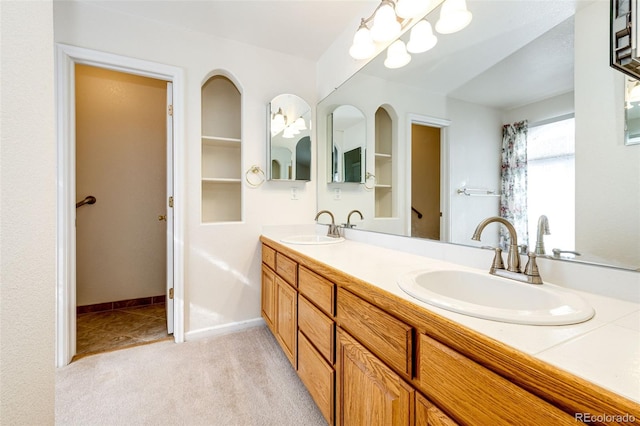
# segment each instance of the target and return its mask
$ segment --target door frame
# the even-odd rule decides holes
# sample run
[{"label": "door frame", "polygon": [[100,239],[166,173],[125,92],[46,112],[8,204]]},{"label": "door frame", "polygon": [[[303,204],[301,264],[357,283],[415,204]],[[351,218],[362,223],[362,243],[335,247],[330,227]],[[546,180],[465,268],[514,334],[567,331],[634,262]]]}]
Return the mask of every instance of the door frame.
[{"label": "door frame", "polygon": [[450,223],[450,197],[449,144],[447,143],[448,131],[448,127],[452,124],[450,120],[417,114],[409,113],[406,125],[407,145],[405,164],[408,165],[405,170],[406,194],[408,194],[405,203],[405,219],[407,235],[411,235],[411,194],[412,178],[411,159],[412,125],[414,124],[431,127],[440,128],[440,167],[441,181],[440,195],[442,215],[440,229],[440,241],[444,242],[449,241],[450,237],[449,225]]},{"label": "door frame", "polygon": [[172,172],[173,176],[173,214],[174,218],[173,237],[174,329],[174,341],[184,342],[184,250],[183,246],[185,209],[184,176],[185,147],[184,138],[184,78],[182,69],[176,67],[64,44],[56,43],[56,73],[55,78],[56,92],[57,154],[57,242],[56,322],[56,367],[68,365],[76,351],[76,294],[75,161],[75,64],[81,64],[173,82],[173,107],[174,151]]}]

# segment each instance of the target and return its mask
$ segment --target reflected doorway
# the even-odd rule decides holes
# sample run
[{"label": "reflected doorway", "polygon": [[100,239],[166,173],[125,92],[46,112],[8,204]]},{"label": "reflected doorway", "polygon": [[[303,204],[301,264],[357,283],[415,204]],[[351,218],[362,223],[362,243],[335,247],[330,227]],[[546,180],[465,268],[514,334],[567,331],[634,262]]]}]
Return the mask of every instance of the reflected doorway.
[{"label": "reflected doorway", "polygon": [[411,211],[411,236],[416,237],[440,240],[441,219],[442,215],[441,200],[441,128],[411,123]]}]

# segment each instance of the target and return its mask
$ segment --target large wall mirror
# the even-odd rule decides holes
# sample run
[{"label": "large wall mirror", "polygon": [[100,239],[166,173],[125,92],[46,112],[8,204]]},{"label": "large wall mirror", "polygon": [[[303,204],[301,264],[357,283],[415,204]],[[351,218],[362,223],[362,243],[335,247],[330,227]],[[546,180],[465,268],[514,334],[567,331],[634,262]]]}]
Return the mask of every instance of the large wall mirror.
[{"label": "large wall mirror", "polygon": [[[517,209],[518,220],[525,218],[526,226],[519,231],[519,239],[531,252],[542,239],[545,256],[640,270],[640,145],[625,144],[625,76],[609,66],[609,2],[584,0],[543,2],[534,0],[505,1],[479,0],[467,2],[474,19],[468,27],[458,33],[438,36],[438,44],[430,51],[412,55],[411,63],[400,69],[386,69],[383,55],[376,57],[318,105],[318,170],[328,170],[330,137],[321,122],[338,105],[351,104],[365,114],[367,164],[374,164],[375,112],[382,106],[393,113],[392,137],[395,144],[392,160],[393,198],[392,215],[376,216],[376,191],[362,185],[340,191],[318,179],[318,209],[330,209],[337,217],[345,217],[351,209],[360,209],[365,217],[356,229],[435,239],[443,242],[476,246],[500,244],[499,226],[486,229],[481,243],[470,240],[476,225],[487,216],[501,215],[503,208]],[[503,177],[503,145],[517,139],[526,140],[524,175],[514,178]],[[424,186],[415,176],[426,168],[439,168],[439,185],[428,198],[437,200],[432,214],[413,205]],[[422,160],[412,163],[415,147],[426,143],[426,133],[434,147],[431,165]],[[527,183],[523,198],[510,198],[506,190],[516,179]],[[416,222],[429,220],[437,229],[424,236]],[[436,10],[425,18],[435,21],[440,10]]]},{"label": "large wall mirror", "polygon": [[275,97],[269,104],[268,131],[268,143],[267,176],[269,180],[284,180],[311,181],[311,108],[302,98],[291,94],[283,94]]}]

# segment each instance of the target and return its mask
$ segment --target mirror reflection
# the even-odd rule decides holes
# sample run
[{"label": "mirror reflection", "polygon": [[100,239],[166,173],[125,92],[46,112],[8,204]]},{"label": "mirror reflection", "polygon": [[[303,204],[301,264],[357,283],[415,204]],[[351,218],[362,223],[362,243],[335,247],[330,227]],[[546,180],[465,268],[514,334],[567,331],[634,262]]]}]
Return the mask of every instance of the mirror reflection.
[{"label": "mirror reflection", "polygon": [[625,84],[625,143],[629,145],[640,143],[640,81],[633,78],[625,77]]},{"label": "mirror reflection", "polygon": [[[519,223],[518,242],[527,245],[526,250],[543,252],[546,256],[634,269],[640,268],[640,145],[625,144],[625,76],[609,66],[609,1],[564,1],[560,2],[476,0],[467,4],[475,19],[460,33],[438,36],[438,44],[428,52],[413,56],[408,66],[397,69],[384,68],[382,55],[377,57],[317,106],[319,121],[337,104],[352,104],[366,115],[367,164],[375,164],[375,113],[382,107],[391,117],[391,148],[384,183],[377,177],[372,191],[363,186],[342,191],[339,198],[331,185],[318,184],[318,209],[329,209],[340,216],[357,207],[366,219],[357,228],[439,240],[445,242],[476,246],[505,244],[506,236],[500,235],[498,226],[486,229],[481,243],[470,240],[477,223],[488,216],[502,216]],[[319,171],[330,160],[321,124],[318,131]],[[392,186],[384,212],[378,208],[382,186]],[[422,133],[430,133],[433,154],[415,153],[427,142]],[[426,183],[438,185],[427,194]],[[436,19],[437,9],[425,18]],[[417,176],[431,171],[431,177]]]},{"label": "mirror reflection", "polygon": [[340,105],[334,109],[329,118],[331,141],[330,147],[331,167],[329,177],[329,182],[336,183],[364,183],[364,172],[366,139],[365,116],[359,109],[351,105]]},{"label": "mirror reflection", "polygon": [[311,141],[310,137],[311,121],[311,108],[305,101],[296,95],[288,94],[277,95],[270,103],[269,108],[270,114],[269,118],[268,153],[268,180],[287,180],[310,181],[311,159]]}]

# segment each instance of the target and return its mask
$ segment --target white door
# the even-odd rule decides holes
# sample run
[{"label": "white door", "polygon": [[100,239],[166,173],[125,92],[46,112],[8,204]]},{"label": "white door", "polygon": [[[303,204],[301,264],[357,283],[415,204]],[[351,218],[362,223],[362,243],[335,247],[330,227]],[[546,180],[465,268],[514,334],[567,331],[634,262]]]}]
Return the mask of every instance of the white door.
[{"label": "white door", "polygon": [[167,209],[166,213],[167,233],[167,242],[166,246],[167,250],[167,259],[166,264],[167,272],[166,277],[167,281],[166,286],[166,306],[167,328],[168,335],[174,333],[174,304],[173,293],[174,281],[173,266],[174,262],[173,257],[173,222],[174,224],[173,215],[173,84],[169,81],[167,84],[167,142],[166,146],[167,152],[167,174]]}]

